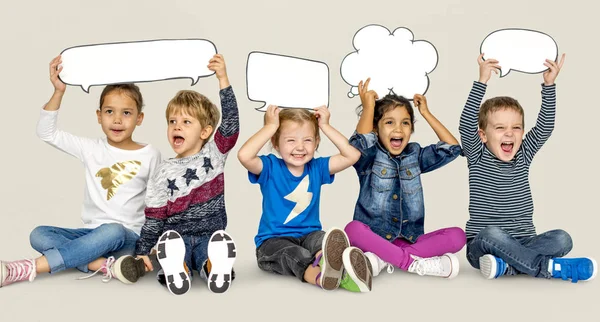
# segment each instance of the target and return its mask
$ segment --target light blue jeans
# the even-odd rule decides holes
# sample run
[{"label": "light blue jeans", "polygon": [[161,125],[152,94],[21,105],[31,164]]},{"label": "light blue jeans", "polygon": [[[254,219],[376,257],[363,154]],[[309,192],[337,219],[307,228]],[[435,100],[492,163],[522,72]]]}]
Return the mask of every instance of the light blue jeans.
[{"label": "light blue jeans", "polygon": [[105,224],[93,229],[83,228],[73,229],[48,226],[38,226],[30,233],[30,243],[33,248],[40,253],[45,256],[50,267],[50,273],[56,273],[66,269],[75,268],[85,273],[89,272],[88,267],[89,263],[101,257],[106,257],[113,256],[117,258],[124,255],[133,255],[135,251],[136,243],[139,237],[136,233],[120,224],[116,223]]}]

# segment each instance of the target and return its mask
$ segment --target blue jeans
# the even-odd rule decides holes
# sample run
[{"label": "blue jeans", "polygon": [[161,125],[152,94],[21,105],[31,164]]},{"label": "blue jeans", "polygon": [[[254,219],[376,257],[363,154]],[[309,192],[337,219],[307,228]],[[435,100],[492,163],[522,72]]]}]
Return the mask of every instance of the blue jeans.
[{"label": "blue jeans", "polygon": [[66,269],[75,268],[85,273],[89,272],[88,265],[91,262],[99,258],[113,256],[117,258],[124,255],[134,255],[136,243],[139,237],[136,233],[120,224],[114,223],[104,224],[94,229],[82,228],[72,229],[48,226],[38,226],[30,233],[30,242],[32,247],[37,251],[45,256],[50,267],[50,273],[55,273]]},{"label": "blue jeans", "polygon": [[190,276],[193,276],[193,270],[198,271],[200,276],[203,280],[207,280],[207,276],[203,271],[203,267],[208,258],[208,243],[211,235],[203,236],[192,236],[182,235],[185,245],[186,249],[185,256],[185,262],[190,270]]},{"label": "blue jeans", "polygon": [[479,269],[479,258],[484,255],[489,254],[504,260],[513,270],[509,269],[508,275],[519,274],[526,274],[534,277],[551,278],[551,274],[548,270],[548,265],[549,259],[557,257],[563,257],[571,251],[572,247],[572,240],[569,234],[562,230],[554,230],[530,237],[515,238],[499,227],[489,226],[480,231],[477,236],[471,239],[467,243],[467,258],[469,262],[474,268]]}]

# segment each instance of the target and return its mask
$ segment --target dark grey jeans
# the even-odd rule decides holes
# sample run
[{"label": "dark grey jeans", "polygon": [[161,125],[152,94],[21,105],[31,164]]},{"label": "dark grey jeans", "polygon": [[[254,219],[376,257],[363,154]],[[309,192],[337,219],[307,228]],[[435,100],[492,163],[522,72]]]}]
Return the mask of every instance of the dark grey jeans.
[{"label": "dark grey jeans", "polygon": [[315,255],[322,247],[322,243],[325,231],[315,231],[299,238],[289,237],[276,237],[265,240],[256,250],[257,262],[259,268],[265,271],[281,275],[295,276],[305,283],[304,276],[305,270],[312,264],[315,259]]}]

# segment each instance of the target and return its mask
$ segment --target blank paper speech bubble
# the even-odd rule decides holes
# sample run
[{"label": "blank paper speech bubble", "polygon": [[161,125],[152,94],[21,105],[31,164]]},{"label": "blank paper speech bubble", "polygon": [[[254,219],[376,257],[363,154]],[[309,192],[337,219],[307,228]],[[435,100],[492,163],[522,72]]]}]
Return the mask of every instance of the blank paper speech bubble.
[{"label": "blank paper speech bubble", "polygon": [[412,101],[414,94],[425,94],[429,85],[428,75],[436,68],[438,60],[437,50],[430,42],[423,40],[415,41],[413,33],[408,28],[396,28],[392,34],[386,27],[378,25],[368,25],[358,30],[354,37],[353,44],[356,51],[347,55],[341,63],[341,75],[345,82],[352,86],[348,96],[353,97],[358,94],[358,85],[361,80],[365,80],[370,77],[369,89],[375,90],[380,98],[388,94],[392,91],[397,95],[401,95]]},{"label": "blank paper speech bubble", "polygon": [[481,44],[480,53],[484,53],[484,59],[495,59],[499,61],[499,65],[502,67],[500,77],[508,75],[511,70],[532,74],[542,72],[548,69],[544,64],[546,59],[556,61],[558,53],[558,47],[553,38],[546,34],[537,31],[522,29],[501,29],[493,32],[487,36]]},{"label": "blank paper speech bubble", "polygon": [[268,105],[274,105],[284,108],[313,108],[324,105],[328,107],[329,99],[329,68],[325,63],[317,61],[294,57],[262,52],[251,52],[248,57],[247,66],[247,92],[249,99],[253,101],[263,102],[266,104],[256,109],[265,112]]},{"label": "blank paper speech bubble", "polygon": [[202,39],[182,39],[180,40],[158,40],[100,44],[80,46],[65,49],[61,54],[62,58],[62,70],[59,77],[65,84],[80,86],[85,92],[89,92],[89,86],[133,82],[147,82],[183,78],[192,78],[192,86],[201,78],[215,73],[207,68],[209,61],[216,52],[216,48],[212,42]]}]

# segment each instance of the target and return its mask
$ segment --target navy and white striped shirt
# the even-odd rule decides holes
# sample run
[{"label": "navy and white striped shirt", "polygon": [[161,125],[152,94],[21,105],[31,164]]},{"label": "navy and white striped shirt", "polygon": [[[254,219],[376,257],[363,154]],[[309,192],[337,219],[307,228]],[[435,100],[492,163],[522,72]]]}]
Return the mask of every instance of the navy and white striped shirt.
[{"label": "navy and white striped shirt", "polygon": [[525,136],[522,143],[513,160],[509,162],[504,162],[498,159],[482,142],[478,134],[478,115],[480,106],[486,90],[486,84],[474,82],[464,109],[461,115],[459,129],[463,150],[466,157],[469,169],[469,209],[470,217],[466,225],[466,235],[468,239],[476,236],[480,230],[488,226],[496,226],[505,230],[515,238],[535,235],[536,231],[532,218],[534,207],[529,182],[529,168],[534,156],[550,136],[554,126],[555,118],[556,96],[555,85],[548,86],[542,85],[542,105],[535,125]]}]

